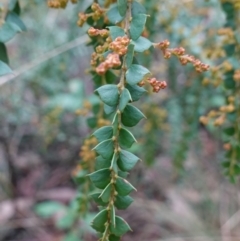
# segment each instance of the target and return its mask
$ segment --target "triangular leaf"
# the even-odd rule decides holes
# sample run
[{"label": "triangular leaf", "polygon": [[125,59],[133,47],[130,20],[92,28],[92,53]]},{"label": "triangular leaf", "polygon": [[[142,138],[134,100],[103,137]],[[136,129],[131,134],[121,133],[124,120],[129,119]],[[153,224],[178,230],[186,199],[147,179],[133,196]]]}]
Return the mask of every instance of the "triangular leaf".
[{"label": "triangular leaf", "polygon": [[131,98],[130,91],[129,93],[128,89],[124,88],[121,94],[120,99],[119,105],[119,109],[121,112],[125,109],[126,105],[130,102],[129,101],[133,100]]},{"label": "triangular leaf", "polygon": [[119,173],[118,172],[117,160],[119,156],[117,152],[115,152],[112,158],[111,165],[110,169],[114,170],[115,173]]},{"label": "triangular leaf", "polygon": [[121,22],[123,20],[123,16],[121,16],[119,12],[118,7],[116,4],[113,4],[111,8],[107,11],[107,16],[110,22],[114,24]]},{"label": "triangular leaf", "polygon": [[105,159],[101,156],[99,156],[96,158],[96,162],[95,169],[98,170],[106,168],[109,168],[111,164],[111,159]]},{"label": "triangular leaf", "polygon": [[120,177],[118,177],[116,181],[116,191],[117,191],[119,195],[124,196],[128,195],[132,190],[136,190],[127,180]]},{"label": "triangular leaf", "polygon": [[126,35],[123,29],[117,26],[110,26],[112,27],[108,27],[110,32],[110,35],[113,42],[117,37],[122,37]]},{"label": "triangular leaf", "polygon": [[105,229],[105,224],[107,220],[108,216],[108,212],[105,208],[104,210],[100,211],[95,217],[92,222],[91,226],[96,230],[103,233]]},{"label": "triangular leaf", "polygon": [[99,197],[100,198],[101,198],[103,202],[107,203],[110,199],[112,187],[112,185],[113,184],[109,183],[102,192]]},{"label": "triangular leaf", "polygon": [[116,106],[118,104],[119,94],[117,85],[107,84],[97,89],[96,92],[98,92],[99,95],[102,101],[106,104],[110,106]]},{"label": "triangular leaf", "polygon": [[103,158],[108,159],[112,157],[114,150],[114,146],[113,141],[114,140],[111,139],[103,141],[96,146],[93,150],[95,150],[98,154],[102,156]]},{"label": "triangular leaf", "polygon": [[109,168],[105,168],[107,169],[102,169],[90,174],[89,175],[90,178],[93,183],[97,188],[104,189],[110,182],[111,177],[110,176],[111,172],[110,172]]},{"label": "triangular leaf", "polygon": [[129,91],[131,95],[132,99],[132,101],[138,101],[141,97],[143,94],[147,92],[144,88],[140,87],[137,85],[128,85],[127,83],[126,87]]},{"label": "triangular leaf", "polygon": [[110,115],[111,114],[116,110],[117,106],[111,106],[104,104],[104,113],[105,111],[106,115]]},{"label": "triangular leaf", "polygon": [[109,237],[109,241],[119,241],[120,239],[121,238],[114,235],[110,235]]},{"label": "triangular leaf", "polygon": [[119,142],[121,147],[124,148],[130,148],[134,142],[137,142],[135,138],[131,132],[124,128],[122,128],[120,129],[119,138]]},{"label": "triangular leaf", "polygon": [[133,61],[134,53],[134,48],[135,48],[134,44],[130,43],[128,46],[126,58],[126,65],[128,69],[131,65]]},{"label": "triangular leaf", "polygon": [[130,152],[123,150],[121,150],[119,158],[118,163],[119,168],[123,171],[130,171],[136,164],[139,160],[139,158]]},{"label": "triangular leaf", "polygon": [[146,118],[142,112],[138,109],[135,107],[131,105],[127,105],[123,112],[121,117],[122,121],[123,124],[128,127],[132,127],[136,125],[142,118]]},{"label": "triangular leaf", "polygon": [[136,41],[133,41],[133,43],[135,46],[134,50],[137,52],[143,52],[147,50],[152,46],[152,42],[151,42],[147,39],[144,37],[140,36]]},{"label": "triangular leaf", "polygon": [[122,210],[126,209],[130,206],[133,201],[133,199],[129,196],[119,196],[119,194],[116,198],[115,203],[114,203],[117,208],[117,209]]},{"label": "triangular leaf", "polygon": [[96,137],[99,142],[112,138],[113,134],[113,130],[112,126],[106,126],[102,127],[94,132],[92,135]]},{"label": "triangular leaf", "polygon": [[93,199],[97,204],[101,206],[105,206],[106,204],[106,203],[102,201],[102,200],[99,196],[102,194],[100,193],[94,193],[90,195],[91,199],[92,197]]},{"label": "triangular leaf", "polygon": [[135,85],[142,81],[147,75],[150,75],[150,73],[148,69],[140,65],[134,64],[133,63],[127,71],[126,74],[126,79],[127,83],[131,85]]},{"label": "triangular leaf", "polygon": [[110,229],[112,234],[113,234],[120,237],[121,236],[125,234],[126,232],[131,231],[131,228],[130,227],[125,220],[118,216],[116,216],[116,224],[115,229],[111,224],[111,228]]},{"label": "triangular leaf", "polygon": [[115,210],[114,206],[112,206],[110,211],[111,225],[112,226],[115,228],[116,226],[115,211]]}]

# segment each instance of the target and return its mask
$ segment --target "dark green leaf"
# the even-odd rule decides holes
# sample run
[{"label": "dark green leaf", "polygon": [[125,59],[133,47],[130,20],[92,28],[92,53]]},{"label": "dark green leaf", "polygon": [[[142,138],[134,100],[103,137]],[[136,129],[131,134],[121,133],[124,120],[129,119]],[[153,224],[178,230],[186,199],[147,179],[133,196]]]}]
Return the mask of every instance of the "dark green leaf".
[{"label": "dark green leaf", "polygon": [[119,110],[122,112],[125,108],[129,102],[130,101],[132,101],[131,96],[129,90],[125,88],[122,92],[120,98],[119,106]]},{"label": "dark green leaf", "polygon": [[120,241],[120,237],[118,237],[114,235],[110,235],[109,237],[109,241]]},{"label": "dark green leaf", "polygon": [[119,137],[119,142],[121,147],[124,148],[130,148],[134,142],[137,142],[132,133],[126,129],[125,128],[121,128],[120,130]]},{"label": "dark green leaf", "polygon": [[146,94],[146,90],[144,88],[140,87],[137,85],[128,85],[127,83],[126,87],[129,91],[131,95],[132,99],[132,101],[138,101],[145,92]]},{"label": "dark green leaf", "polygon": [[144,29],[146,22],[147,16],[144,14],[137,14],[139,15],[135,15],[132,19],[130,26],[130,33],[131,37],[133,40],[137,40],[141,35]]},{"label": "dark green leaf", "polygon": [[119,0],[117,1],[118,5],[118,8],[120,15],[124,17],[126,14],[127,8],[128,0]]},{"label": "dark green leaf", "polygon": [[120,196],[125,196],[129,194],[132,190],[136,190],[127,180],[120,177],[118,177],[116,181],[116,190]]},{"label": "dark green leaf", "polygon": [[0,62],[0,76],[1,76],[12,73],[12,71],[8,65],[1,61]]},{"label": "dark green leaf", "polygon": [[122,210],[126,209],[130,206],[133,201],[133,199],[129,196],[119,196],[119,194],[116,198],[115,203],[115,207],[116,205],[117,209]]},{"label": "dark green leaf", "polygon": [[103,141],[100,143],[95,147],[94,148],[95,151],[104,158],[107,159],[111,158],[113,154],[114,149],[113,140],[111,139]]},{"label": "dark green leaf", "polygon": [[113,134],[113,130],[112,126],[106,126],[102,127],[94,132],[92,135],[96,137],[99,142],[101,142],[108,139],[112,138]]},{"label": "dark green leaf", "polygon": [[101,206],[105,206],[106,204],[106,203],[102,201],[102,200],[99,196],[102,194],[100,193],[93,193],[95,194],[91,194],[90,197],[93,198],[93,199],[97,204]]},{"label": "dark green leaf", "polygon": [[127,105],[123,112],[121,117],[122,121],[123,124],[128,127],[132,127],[136,125],[142,118],[146,118],[140,110],[135,107],[131,105]]},{"label": "dark green leaf", "polygon": [[110,172],[109,168],[105,168],[107,169],[102,169],[90,174],[89,175],[90,178],[93,183],[97,188],[104,189],[110,182],[111,177],[110,176]]},{"label": "dark green leaf", "polygon": [[95,117],[91,117],[87,119],[87,123],[89,127],[93,129],[94,128],[97,126],[97,118]]},{"label": "dark green leaf", "polygon": [[113,170],[114,170],[115,173],[118,173],[118,168],[117,164],[118,154],[119,153],[115,152],[112,158],[111,163],[111,167],[109,167]]},{"label": "dark green leaf", "polygon": [[112,187],[112,185],[113,184],[109,183],[102,192],[99,197],[100,198],[101,198],[103,202],[107,203],[110,199]]},{"label": "dark green leaf", "polygon": [[148,69],[140,65],[134,64],[133,63],[127,71],[126,74],[126,79],[127,83],[131,85],[135,85],[142,81],[147,75],[150,75],[150,73]]},{"label": "dark green leaf", "polygon": [[119,158],[118,163],[119,168],[123,171],[129,171],[135,166],[139,159],[139,158],[130,152],[123,150],[121,150]]},{"label": "dark green leaf", "polygon": [[2,61],[6,63],[7,64],[9,64],[8,55],[7,54],[7,50],[5,44],[1,43],[0,44],[0,61]]},{"label": "dark green leaf", "polygon": [[110,216],[111,220],[111,227],[112,225],[115,229],[116,225],[115,213],[115,209],[114,206],[112,206],[110,215],[112,216]]},{"label": "dark green leaf", "polygon": [[96,92],[98,92],[99,95],[102,101],[106,104],[110,106],[116,106],[118,104],[119,94],[117,85],[113,85],[107,84],[109,85],[105,85],[97,89]]},{"label": "dark green leaf", "polygon": [[235,128],[233,127],[229,127],[224,129],[224,133],[229,136],[230,136],[234,135],[235,131]]},{"label": "dark green leaf", "polygon": [[98,156],[96,159],[96,170],[107,168],[109,168],[111,164],[111,159],[105,159],[101,156]]},{"label": "dark green leaf", "polygon": [[95,217],[91,225],[93,228],[99,232],[103,233],[105,229],[105,224],[107,220],[108,215],[108,211],[105,209],[101,211],[95,216]]},{"label": "dark green leaf", "polygon": [[131,228],[130,227],[125,220],[118,216],[116,216],[116,224],[115,229],[111,224],[111,228],[110,229],[112,234],[113,234],[120,237],[121,236],[125,234],[126,232],[131,231]]},{"label": "dark green leaf", "polygon": [[112,122],[114,135],[116,134],[119,126],[119,115],[117,111],[116,114],[115,114]]},{"label": "dark green leaf", "polygon": [[140,36],[136,41],[133,41],[133,43],[135,46],[134,50],[137,52],[143,52],[147,50],[152,46],[152,42],[151,42],[147,39],[144,37]]}]

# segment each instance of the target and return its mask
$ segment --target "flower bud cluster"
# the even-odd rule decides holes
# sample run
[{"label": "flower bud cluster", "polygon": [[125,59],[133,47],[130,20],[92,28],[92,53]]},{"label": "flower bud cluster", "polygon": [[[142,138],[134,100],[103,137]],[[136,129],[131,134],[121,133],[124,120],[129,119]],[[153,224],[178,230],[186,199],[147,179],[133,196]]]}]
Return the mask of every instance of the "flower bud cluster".
[{"label": "flower bud cluster", "polygon": [[106,10],[100,7],[101,6],[97,3],[93,3],[91,7],[92,11],[92,13],[79,13],[78,16],[79,18],[77,22],[78,26],[82,27],[89,17],[93,17],[92,18],[94,21],[98,21],[104,14]]},{"label": "flower bud cluster", "polygon": [[165,89],[167,86],[167,82],[165,81],[159,81],[155,78],[150,78],[147,80],[152,87],[153,88],[153,92],[158,93],[161,89]]},{"label": "flower bud cluster", "polygon": [[[69,1],[70,0],[48,0],[48,6],[51,8],[66,8],[67,4]],[[77,0],[71,0],[72,3],[77,3]]]},{"label": "flower bud cluster", "polygon": [[92,27],[90,27],[90,29],[88,31],[89,36],[92,37],[100,36],[103,37],[108,37],[109,33],[110,32],[106,29],[96,29]]},{"label": "flower bud cluster", "polygon": [[226,119],[226,114],[229,113],[233,113],[231,112],[235,111],[235,99],[233,96],[229,96],[231,97],[228,97],[228,104],[220,107],[218,111],[216,110],[212,110],[206,115],[208,116],[201,116],[200,119],[199,119],[202,124],[206,125],[210,122],[209,121],[213,120],[214,127],[215,126],[221,126],[225,123]]},{"label": "flower bud cluster", "polygon": [[116,53],[120,55],[121,56],[125,55],[127,52],[127,48],[129,44],[130,40],[127,36],[123,36],[125,37],[117,37],[114,41],[110,43],[109,48],[109,50],[111,50]]},{"label": "flower bud cluster", "polygon": [[169,48],[170,42],[167,40],[165,40],[159,43],[155,44],[154,43],[154,47],[159,49],[162,51],[164,58],[168,59],[173,55],[177,56],[179,60],[182,65],[186,65],[188,63],[192,63],[195,68],[196,71],[201,73],[202,72],[206,71],[209,69],[209,65],[203,63],[198,59],[193,56],[185,54],[185,50],[183,47],[173,48],[174,49]]},{"label": "flower bud cluster", "polygon": [[121,66],[121,62],[119,54],[114,53],[110,53],[106,58],[106,60],[105,60],[96,68],[96,72],[100,75],[104,75],[107,71],[108,70],[112,68],[115,68]]},{"label": "flower bud cluster", "polygon": [[94,152],[92,149],[98,142],[96,138],[95,137],[91,137],[91,138],[85,140],[81,148],[79,155],[81,158],[83,162],[87,162],[90,161],[95,160],[96,156],[95,150]]}]

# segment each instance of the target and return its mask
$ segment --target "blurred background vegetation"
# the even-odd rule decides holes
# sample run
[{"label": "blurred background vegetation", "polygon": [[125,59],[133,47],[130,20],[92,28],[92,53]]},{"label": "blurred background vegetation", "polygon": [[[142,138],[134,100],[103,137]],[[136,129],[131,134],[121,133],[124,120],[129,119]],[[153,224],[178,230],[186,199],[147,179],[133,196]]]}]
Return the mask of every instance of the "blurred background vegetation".
[{"label": "blurred background vegetation", "polygon": [[[78,206],[76,196],[76,188],[72,176],[81,160],[79,153],[86,136],[91,133],[91,111],[99,105],[99,99],[92,94],[94,86],[91,77],[87,74],[92,49],[85,45],[88,40],[85,34],[88,27],[79,28],[76,24],[79,12],[88,7],[91,1],[81,1],[76,5],[70,5],[64,10],[53,10],[48,8],[45,0],[20,1],[21,17],[28,30],[18,35],[6,43],[11,67],[15,72],[7,81],[3,75],[0,80],[0,241],[59,241],[97,240],[94,232],[88,225],[97,208],[93,204],[85,217],[77,214]],[[161,241],[240,241],[240,200],[239,185],[230,184],[223,174],[220,164],[223,160],[221,133],[212,125],[205,127],[199,123],[199,117],[223,105],[225,101],[222,88],[205,84],[203,74],[199,74],[190,66],[182,67],[176,59],[164,60],[159,52],[150,51],[139,56],[143,64],[150,65],[151,70],[158,78],[167,80],[169,87],[158,94],[147,93],[138,105],[149,119],[141,122],[141,127],[134,130],[139,143],[132,148],[143,160],[131,174],[130,179],[139,191],[134,196],[135,201],[127,212],[122,214],[132,227],[133,232],[126,235],[122,240]],[[225,24],[225,15],[218,0],[201,1],[182,0],[184,1],[170,0],[152,1],[144,1],[149,16],[147,34],[152,41],[158,42],[169,38],[172,47],[181,46],[191,53],[212,66],[219,64],[219,60],[214,59],[214,55],[221,47],[217,30]]]}]

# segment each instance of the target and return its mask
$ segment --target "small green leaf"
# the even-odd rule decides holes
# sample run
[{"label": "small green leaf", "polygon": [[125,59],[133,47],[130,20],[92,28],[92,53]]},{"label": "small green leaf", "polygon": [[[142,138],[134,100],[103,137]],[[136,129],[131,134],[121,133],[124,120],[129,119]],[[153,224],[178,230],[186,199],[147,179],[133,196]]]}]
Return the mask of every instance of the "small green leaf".
[{"label": "small green leaf", "polygon": [[123,124],[128,127],[132,127],[136,125],[142,118],[146,118],[142,112],[138,109],[135,107],[131,105],[127,105],[123,112],[121,117],[122,121]]},{"label": "small green leaf", "polygon": [[112,156],[111,167],[109,167],[113,170],[114,170],[115,173],[118,173],[117,158],[118,160],[118,153],[114,153],[113,158]]},{"label": "small green leaf", "polygon": [[89,175],[90,178],[93,183],[97,188],[104,189],[110,182],[110,172],[109,168],[105,168],[107,169],[102,169],[97,171],[90,174]]},{"label": "small green leaf", "polygon": [[125,108],[129,102],[130,101],[132,101],[130,93],[128,90],[128,89],[125,88],[122,92],[120,98],[119,106],[119,110],[122,112]]},{"label": "small green leaf", "polygon": [[146,22],[147,16],[144,14],[137,14],[139,15],[135,15],[132,19],[130,26],[130,33],[131,37],[133,40],[137,40],[141,35],[144,29]]},{"label": "small green leaf", "polygon": [[133,63],[127,71],[126,74],[126,79],[127,83],[131,85],[135,85],[142,81],[147,75],[150,75],[150,71],[146,68],[140,65],[134,64]]},{"label": "small green leaf", "polygon": [[144,88],[140,87],[137,85],[128,85],[127,83],[126,87],[129,91],[131,95],[132,99],[132,101],[138,101],[141,97],[143,94],[147,92]]},{"label": "small green leaf", "polygon": [[119,0],[117,1],[118,5],[118,8],[120,15],[124,17],[126,15],[127,9],[127,4],[128,0]]},{"label": "small green leaf", "polygon": [[118,6],[115,4],[113,4],[111,8],[107,11],[107,16],[110,22],[114,24],[121,22],[123,20],[123,16],[121,16],[118,10]]},{"label": "small green leaf", "polygon": [[114,235],[110,235],[109,237],[109,241],[120,241],[120,237],[118,237]]},{"label": "small green leaf", "polygon": [[118,129],[119,123],[119,115],[117,111],[116,114],[114,116],[112,123],[113,127],[113,131],[114,135],[116,134]]},{"label": "small green leaf", "polygon": [[123,150],[121,150],[119,158],[118,163],[119,168],[123,171],[130,171],[136,164],[139,160],[139,158],[130,152]]},{"label": "small green leaf", "polygon": [[102,101],[106,104],[110,106],[116,106],[118,104],[119,94],[117,85],[113,85],[110,84],[106,85],[105,85],[97,89],[96,92],[98,92],[99,95]]},{"label": "small green leaf", "polygon": [[109,183],[102,192],[99,197],[100,198],[101,198],[103,202],[107,203],[110,199],[112,187],[112,185],[113,184]]},{"label": "small green leaf", "polygon": [[230,136],[234,135],[235,131],[235,128],[233,127],[229,127],[224,129],[224,133],[229,136]]},{"label": "small green leaf", "polygon": [[120,177],[118,177],[116,181],[116,191],[117,191],[119,195],[124,196],[128,195],[132,190],[136,190],[127,180]]},{"label": "small green leaf", "polygon": [[124,148],[130,148],[134,142],[137,142],[135,138],[131,132],[124,128],[122,128],[120,129],[119,138],[119,142],[121,147]]},{"label": "small green leaf", "polygon": [[94,132],[92,135],[96,137],[99,142],[101,142],[108,139],[112,138],[113,134],[113,130],[112,126],[106,126],[102,127]]},{"label": "small green leaf", "polygon": [[134,54],[134,48],[135,48],[134,44],[131,44],[131,42],[128,46],[126,58],[126,64],[127,68],[130,68],[131,64],[132,65]]},{"label": "small green leaf", "polygon": [[111,227],[112,225],[114,229],[116,226],[116,221],[115,216],[116,218],[115,214],[115,210],[114,206],[112,206],[110,215],[111,221]]},{"label": "small green leaf", "polygon": [[104,210],[100,211],[95,217],[91,225],[93,228],[99,232],[103,233],[105,229],[105,224],[107,220],[108,216],[108,212],[105,208]]},{"label": "small green leaf", "polygon": [[12,71],[8,65],[1,61],[0,62],[0,76],[6,75],[7,74],[12,73]]},{"label": "small green leaf", "polygon": [[152,42],[151,42],[147,39],[144,37],[140,36],[136,41],[132,41],[135,46],[134,50],[137,52],[143,52],[147,50],[152,46]]},{"label": "small green leaf", "polygon": [[125,234],[126,232],[131,231],[131,228],[130,227],[125,220],[118,216],[116,216],[116,224],[115,229],[112,225],[110,229],[111,233],[115,235],[120,237],[121,236]]},{"label": "small green leaf", "polygon": [[117,37],[122,37],[126,35],[123,29],[117,26],[110,26],[112,27],[108,27],[110,32],[111,39],[114,41]]},{"label": "small green leaf", "polygon": [[133,201],[133,199],[129,196],[119,196],[119,194],[116,198],[115,203],[114,203],[117,208],[117,209],[121,210],[125,210],[126,209],[130,206]]},{"label": "small green leaf", "polygon": [[104,104],[104,113],[105,111],[106,115],[110,115],[111,114],[115,111],[116,111],[117,106],[111,106]]},{"label": "small green leaf", "polygon": [[94,193],[90,195],[90,196],[97,204],[101,206],[105,206],[106,204],[106,203],[102,201],[102,200],[99,196],[102,194],[100,193]]},{"label": "small green leaf", "polygon": [[87,119],[87,123],[89,127],[93,129],[94,128],[97,126],[97,118],[95,117],[91,117]]},{"label": "small green leaf", "polygon": [[5,44],[1,43],[0,44],[0,61],[2,61],[7,64],[9,64],[8,56],[7,51]]},{"label": "small green leaf", "polygon": [[98,154],[102,156],[103,158],[108,159],[112,157],[114,150],[114,146],[113,141],[114,140],[111,139],[103,141],[96,146],[93,150],[95,150]]},{"label": "small green leaf", "polygon": [[111,159],[105,159],[101,156],[98,156],[96,159],[96,170],[104,169],[105,168],[109,168],[111,164]]}]

